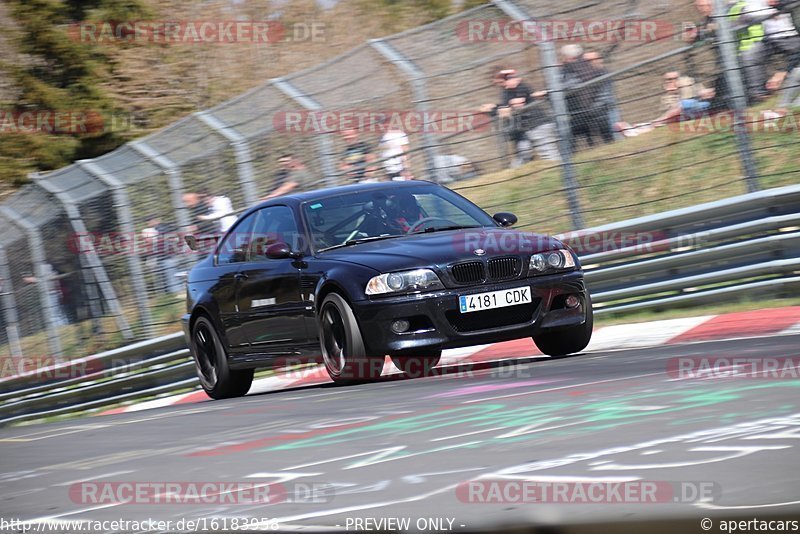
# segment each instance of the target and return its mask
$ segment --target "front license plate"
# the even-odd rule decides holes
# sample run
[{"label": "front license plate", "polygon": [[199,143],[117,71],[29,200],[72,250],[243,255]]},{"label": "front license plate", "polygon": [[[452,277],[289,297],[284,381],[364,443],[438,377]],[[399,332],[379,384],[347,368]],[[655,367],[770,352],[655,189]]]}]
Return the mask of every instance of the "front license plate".
[{"label": "front license plate", "polygon": [[466,313],[506,307],[528,303],[532,302],[530,286],[477,294],[460,296],[459,299],[461,313]]}]

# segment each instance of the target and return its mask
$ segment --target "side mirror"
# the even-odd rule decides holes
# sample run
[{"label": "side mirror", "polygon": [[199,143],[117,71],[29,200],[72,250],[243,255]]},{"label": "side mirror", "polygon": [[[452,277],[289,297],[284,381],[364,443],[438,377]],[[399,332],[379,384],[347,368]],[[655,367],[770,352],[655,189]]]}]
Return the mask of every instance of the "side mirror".
[{"label": "side mirror", "polygon": [[199,247],[199,245],[197,239],[194,235],[185,235],[184,238],[185,242],[190,249],[190,250],[194,251],[198,251]]},{"label": "side mirror", "polygon": [[194,235],[188,234],[184,236],[184,240],[188,247],[193,251],[207,253],[212,251],[222,236],[218,234],[200,235]]},{"label": "side mirror", "polygon": [[297,258],[301,257],[301,253],[292,251],[288,244],[284,242],[277,242],[268,246],[265,252],[265,256],[270,259],[276,259]]},{"label": "side mirror", "polygon": [[517,223],[518,219],[513,213],[505,212],[500,212],[493,215],[493,219],[497,222],[503,227],[510,227]]}]

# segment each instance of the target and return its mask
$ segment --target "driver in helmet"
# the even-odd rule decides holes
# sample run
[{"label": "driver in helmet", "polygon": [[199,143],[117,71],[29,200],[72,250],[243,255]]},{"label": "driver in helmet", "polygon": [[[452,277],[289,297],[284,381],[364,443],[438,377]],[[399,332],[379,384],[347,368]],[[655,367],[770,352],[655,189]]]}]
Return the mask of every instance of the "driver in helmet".
[{"label": "driver in helmet", "polygon": [[416,223],[425,218],[425,216],[415,197],[409,193],[398,193],[392,200],[392,204],[394,208],[393,221],[404,233],[408,233],[413,228]]}]

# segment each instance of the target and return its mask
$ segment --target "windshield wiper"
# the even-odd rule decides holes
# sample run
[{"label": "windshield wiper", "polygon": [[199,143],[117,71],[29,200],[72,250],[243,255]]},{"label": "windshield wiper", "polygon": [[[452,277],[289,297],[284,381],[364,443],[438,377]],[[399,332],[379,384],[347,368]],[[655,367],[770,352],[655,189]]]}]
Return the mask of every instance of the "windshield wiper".
[{"label": "windshield wiper", "polygon": [[388,234],[386,235],[376,236],[357,239],[352,239],[342,243],[324,248],[318,250],[318,252],[323,252],[331,250],[350,246],[366,242],[389,239],[393,238],[404,237],[404,235]]},{"label": "windshield wiper", "polygon": [[435,227],[430,227],[423,230],[423,233],[430,233],[434,232],[443,231],[463,229],[467,229],[482,228],[482,226],[474,225],[451,225],[453,226]]}]

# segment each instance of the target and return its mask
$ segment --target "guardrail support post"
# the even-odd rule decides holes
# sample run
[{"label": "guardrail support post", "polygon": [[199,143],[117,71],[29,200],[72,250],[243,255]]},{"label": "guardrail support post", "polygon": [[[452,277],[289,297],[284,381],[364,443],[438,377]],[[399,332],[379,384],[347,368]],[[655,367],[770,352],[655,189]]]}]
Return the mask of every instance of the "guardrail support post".
[{"label": "guardrail support post", "polygon": [[[539,45],[541,58],[547,85],[548,93],[556,118],[556,122],[559,138],[558,144],[562,162],[561,167],[573,229],[577,230],[585,227],[583,216],[577,192],[578,184],[571,158],[572,150],[571,143],[572,135],[570,126],[569,115],[561,82],[560,69],[554,43],[550,41],[544,41]],[[534,20],[527,12],[516,5],[510,0],[491,0],[495,5],[514,21],[525,21]]]},{"label": "guardrail support post", "polygon": [[[425,74],[412,60],[406,57],[389,43],[382,39],[373,39],[368,42],[372,47],[404,73],[411,83],[416,108],[424,115],[429,108],[428,103],[427,87],[424,78]],[[437,167],[436,162],[436,141],[424,124],[422,134],[424,146],[424,152],[426,163],[427,178],[435,181]]]},{"label": "guardrail support post", "polygon": [[[122,232],[135,240],[136,232],[130,208],[127,190],[123,184],[115,177],[103,169],[98,164],[88,160],[75,162],[87,172],[96,177],[111,189],[114,199],[115,208],[119,219]],[[147,295],[147,288],[144,278],[139,249],[134,245],[127,257],[133,289],[139,309],[138,311],[144,337],[153,337],[154,333],[152,316]]]},{"label": "guardrail support post", "polygon": [[730,100],[734,113],[734,122],[733,126],[737,141],[738,149],[745,177],[748,192],[754,192],[759,190],[757,167],[754,159],[747,130],[747,120],[746,116],[747,100],[741,75],[741,68],[738,60],[737,41],[730,26],[728,19],[726,4],[723,0],[714,0],[714,17],[719,27],[719,48],[728,87],[731,93]]},{"label": "guardrail support post", "polygon": [[0,279],[3,283],[0,287],[0,294],[7,335],[11,355],[13,359],[21,360],[23,355],[19,335],[18,318],[16,300],[14,294],[12,279],[10,273],[9,264],[5,250],[0,244]]},{"label": "guardrail support post", "polygon": [[48,341],[48,345],[54,359],[62,360],[62,349],[58,325],[55,319],[60,310],[52,308],[59,306],[58,302],[54,302],[49,288],[50,284],[51,269],[47,269],[47,264],[42,236],[38,228],[10,207],[5,205],[0,207],[0,212],[25,231],[28,237],[31,259],[34,266],[36,282],[40,295],[40,300],[42,305]]},{"label": "guardrail support post", "polygon": [[198,119],[229,141],[234,152],[241,188],[245,202],[249,205],[256,203],[258,199],[254,178],[254,173],[252,163],[253,159],[249,144],[246,138],[233,128],[224,123],[209,111],[203,111],[194,114]]},{"label": "guardrail support post", "polygon": [[134,334],[124,314],[112,284],[94,246],[93,240],[89,239],[84,243],[80,236],[89,234],[76,204],[67,194],[52,187],[37,174],[33,173],[29,176],[35,184],[54,196],[62,203],[78,240],[78,253],[82,268],[86,267],[91,270],[92,276],[98,285],[103,297],[115,319],[117,325],[125,339],[132,339]]},{"label": "guardrail support post", "polygon": [[[318,151],[321,157],[321,162],[327,185],[332,186],[338,185],[338,174],[332,158],[335,152],[332,141],[329,135],[317,135]],[[271,80],[273,86],[306,109],[312,111],[318,111],[322,110],[322,106],[310,96],[306,95],[296,87],[288,81],[282,78],[278,78]]]},{"label": "guardrail support post", "polygon": [[176,220],[181,231],[186,232],[191,224],[188,212],[183,200],[184,188],[180,166],[165,156],[162,155],[141,139],[128,144],[130,147],[162,169],[166,175],[170,189],[172,205],[175,211]]},{"label": "guardrail support post", "polygon": [[540,48],[543,66],[548,88],[548,92],[556,117],[556,122],[559,135],[558,145],[562,161],[561,165],[564,184],[571,216],[573,229],[578,230],[585,227],[582,211],[578,195],[578,184],[574,167],[571,158],[572,153],[570,120],[560,76],[560,69],[554,44],[549,41],[541,43]]}]

